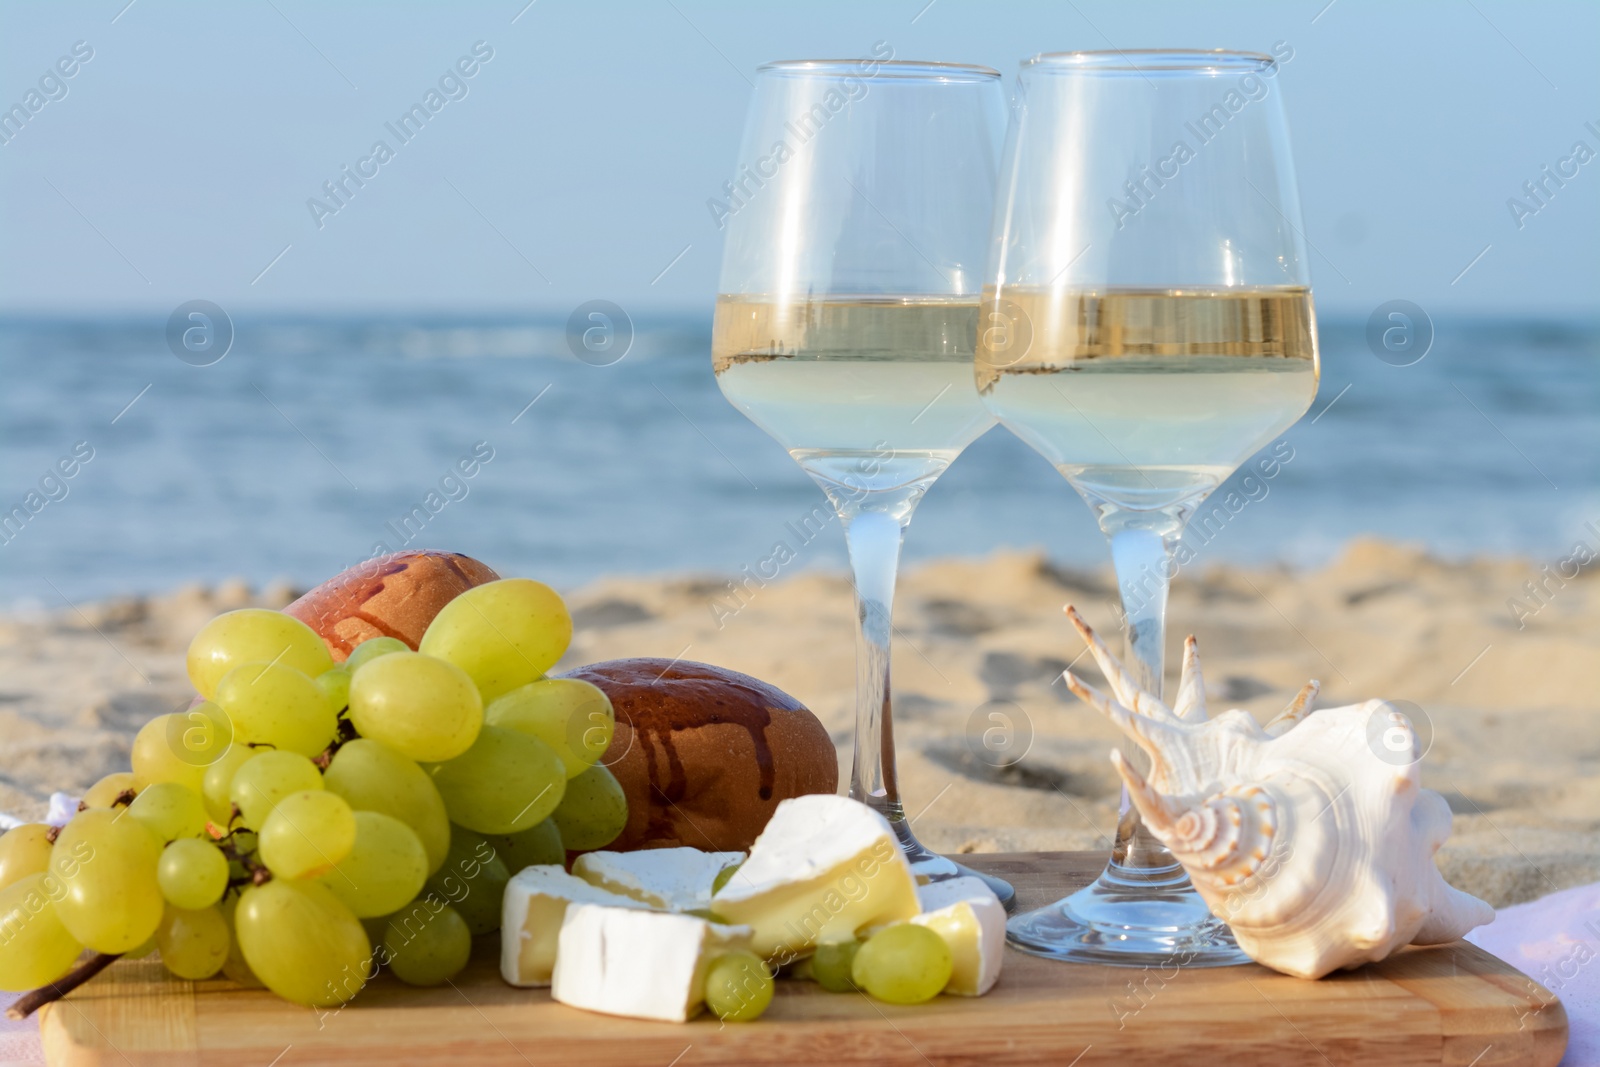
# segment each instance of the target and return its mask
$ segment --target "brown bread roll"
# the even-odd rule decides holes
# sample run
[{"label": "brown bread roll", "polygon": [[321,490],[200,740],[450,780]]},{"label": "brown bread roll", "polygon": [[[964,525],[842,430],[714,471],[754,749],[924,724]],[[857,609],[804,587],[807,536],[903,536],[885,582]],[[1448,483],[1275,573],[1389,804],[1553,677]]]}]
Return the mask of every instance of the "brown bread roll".
[{"label": "brown bread roll", "polygon": [[652,658],[632,658],[589,664],[565,675],[587,681],[605,691],[616,712],[616,730],[603,760],[622,785],[630,808],[626,829],[606,848],[617,851],[685,845],[711,851],[747,851],[780,801],[803,794],[836,792],[839,767],[834,747],[820,720],[791,696],[753,677],[707,664]]},{"label": "brown bread roll", "polygon": [[500,578],[496,572],[479,561],[460,554],[430,550],[418,550],[380,556],[350,568],[306,593],[282,610],[306,623],[322,637],[336,662],[343,662],[356,645],[378,635],[398,638],[415,650],[429,624],[448,601],[467,589]]}]

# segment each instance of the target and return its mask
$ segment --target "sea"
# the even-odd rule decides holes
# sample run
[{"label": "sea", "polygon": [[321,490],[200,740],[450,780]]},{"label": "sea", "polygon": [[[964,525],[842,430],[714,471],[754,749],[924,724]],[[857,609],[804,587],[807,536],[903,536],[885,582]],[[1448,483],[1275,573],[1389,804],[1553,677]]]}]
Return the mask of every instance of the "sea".
[{"label": "sea", "polygon": [[[0,333],[0,610],[35,610],[229,579],[308,586],[378,552],[427,546],[467,552],[500,570],[569,589],[603,576],[693,574],[715,578],[844,567],[843,539],[820,491],[777,445],[723,400],[710,370],[708,313],[641,315],[601,356],[582,346],[564,317],[284,316],[236,319],[223,355],[218,333],[200,353],[171,341],[166,318],[3,318]],[[1600,550],[1600,321],[1434,320],[1431,343],[1396,354],[1362,318],[1321,322],[1321,392],[1305,417],[1264,451],[1278,462],[1248,464],[1212,498],[1225,507],[1192,542],[1199,562],[1316,567],[1358,536],[1416,543],[1447,559],[1509,554],[1554,564],[1582,540]],[[998,425],[967,449],[923,499],[906,538],[904,561],[1036,547],[1067,568],[1104,568],[1109,555],[1086,507],[1047,462]]]}]

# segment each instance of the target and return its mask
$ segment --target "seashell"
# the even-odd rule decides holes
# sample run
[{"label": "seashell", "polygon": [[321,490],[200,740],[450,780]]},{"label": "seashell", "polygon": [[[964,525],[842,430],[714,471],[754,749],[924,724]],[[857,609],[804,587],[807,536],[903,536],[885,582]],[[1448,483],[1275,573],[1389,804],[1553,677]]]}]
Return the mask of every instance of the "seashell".
[{"label": "seashell", "polygon": [[[1405,945],[1447,943],[1495,917],[1490,905],[1446,883],[1432,856],[1450,833],[1451,812],[1441,795],[1420,787],[1416,735],[1408,719],[1383,700],[1313,711],[1319,683],[1312,681],[1265,728],[1241,708],[1207,718],[1199,654],[1192,635],[1185,644],[1181,679],[1172,709],[1142,689],[1070,605],[1066,611],[1093,654],[1113,691],[1108,697],[1066,672],[1068,687],[1112,721],[1151,758],[1151,770],[1142,775],[1117,751],[1111,757],[1148,829],[1172,851],[1216,916],[1229,924],[1241,948],[1255,961],[1287,974],[1310,979],[1384,958]],[[1382,735],[1384,751],[1411,752],[1403,766],[1381,758],[1370,739]]]}]

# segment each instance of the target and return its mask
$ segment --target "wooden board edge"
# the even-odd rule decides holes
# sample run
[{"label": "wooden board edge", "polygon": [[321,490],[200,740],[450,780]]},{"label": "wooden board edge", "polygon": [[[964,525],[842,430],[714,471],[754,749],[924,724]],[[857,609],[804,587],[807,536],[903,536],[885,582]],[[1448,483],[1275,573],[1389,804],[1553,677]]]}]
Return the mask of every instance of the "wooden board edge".
[{"label": "wooden board edge", "polygon": [[[1556,1067],[1568,1042],[1568,1021],[1562,1002],[1534,980],[1481,948],[1460,942],[1412,954],[1404,950],[1368,973],[1368,978],[1394,985],[1430,1017],[1430,1039],[1437,1035],[1438,1062],[1449,1067]],[[50,1067],[142,1067],[146,1064],[198,1067],[202,1060],[221,1063],[222,1049],[200,1050],[200,998],[233,986],[226,982],[189,983],[169,976],[157,961],[123,961],[60,1004],[45,1006],[40,1015],[41,1040]],[[1039,874],[1027,868],[1044,860],[1088,871],[1094,864],[1087,853],[1023,854],[971,855],[972,866],[1030,883],[1035,893],[1043,888]],[[1473,979],[1482,979],[1476,996],[1450,981],[1467,962]],[[1247,1041],[1231,1047],[1248,1059],[1259,1052]],[[405,1051],[390,1050],[399,1059],[385,1062],[405,1062]]]},{"label": "wooden board edge", "polygon": [[[1562,1060],[1569,1038],[1569,1024],[1563,1004],[1555,995],[1515,967],[1486,950],[1463,940],[1447,947],[1452,978],[1462,956],[1472,959],[1477,980],[1503,994],[1504,1004],[1500,1009],[1488,1009],[1480,1002],[1464,1004],[1451,986],[1442,985],[1442,960],[1432,954],[1425,956],[1412,948],[1394,956],[1384,979],[1429,1003],[1438,1015],[1443,1042],[1442,1067],[1555,1067]],[[1407,967],[1407,962],[1433,960],[1430,966]]]},{"label": "wooden board edge", "polygon": [[[176,1067],[199,1067],[196,983],[175,978],[155,959],[119,962],[63,1000],[45,1006],[38,1012],[41,1044],[48,1067],[126,1067],[145,1064]],[[127,1035],[121,1043],[115,1043],[95,1020],[96,1015],[104,1022],[116,1021],[118,1033]]]}]

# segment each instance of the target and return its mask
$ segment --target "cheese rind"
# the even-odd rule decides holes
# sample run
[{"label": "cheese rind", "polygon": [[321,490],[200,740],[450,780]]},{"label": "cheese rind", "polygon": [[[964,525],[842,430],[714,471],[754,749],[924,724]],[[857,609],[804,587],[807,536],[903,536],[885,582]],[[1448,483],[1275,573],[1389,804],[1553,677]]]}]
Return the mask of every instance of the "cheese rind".
[{"label": "cheese rind", "polygon": [[553,999],[570,1006],[607,1014],[680,1022],[693,1017],[703,1005],[706,973],[713,960],[722,954],[750,947],[750,928],[718,924],[691,916],[595,904],[574,904],[568,908],[561,928],[552,988]]},{"label": "cheese rind", "polygon": [[501,949],[501,972],[505,981],[515,986],[536,987],[549,985],[556,965],[559,933],[569,904],[581,902],[639,909],[647,907],[643,903],[605,890],[568,874],[558,865],[544,865],[525,868],[511,879],[505,889],[502,906]]},{"label": "cheese rind", "polygon": [[749,925],[753,930],[753,951],[779,965],[810,953],[819,941],[852,938],[864,929],[914,917],[921,912],[915,880],[890,825],[882,815],[857,801],[835,795],[813,794],[782,801],[753,847],[747,860],[712,900],[712,911],[727,922]]},{"label": "cheese rind", "polygon": [[706,911],[711,905],[713,883],[721,870],[745,860],[743,852],[706,852],[689,846],[624,852],[595,851],[579,856],[572,864],[572,874],[603,889],[638,900],[653,907],[676,912]]},{"label": "cheese rind", "polygon": [[943,992],[954,995],[980,996],[988,992],[999,979],[1005,951],[1006,914],[997,897],[982,880],[971,876],[962,876],[918,887],[918,897],[925,911],[910,921],[931,928],[944,939],[952,953],[953,967],[951,977]]},{"label": "cheese rind", "polygon": [[924,911],[936,910],[961,900],[993,900],[998,904],[998,899],[983,879],[971,874],[935,881],[931,881],[918,886],[917,894]]}]

